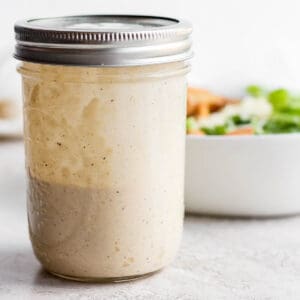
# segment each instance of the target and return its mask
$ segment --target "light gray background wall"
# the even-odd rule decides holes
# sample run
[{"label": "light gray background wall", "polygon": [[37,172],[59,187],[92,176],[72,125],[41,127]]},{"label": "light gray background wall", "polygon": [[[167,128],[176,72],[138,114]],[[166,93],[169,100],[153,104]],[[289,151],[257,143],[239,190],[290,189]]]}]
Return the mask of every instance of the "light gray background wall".
[{"label": "light gray background wall", "polygon": [[[35,16],[49,16],[69,14],[96,13],[135,13],[167,15],[189,19],[194,25],[194,43],[195,57],[193,61],[193,68],[190,78],[190,82],[228,94],[238,94],[244,86],[250,83],[260,83],[273,86],[282,85],[300,90],[300,0],[171,0],[81,0],[0,0],[0,64],[3,57],[3,48],[12,47],[13,43],[13,23],[17,19]],[[0,94],[15,86],[16,77],[11,63],[0,66]]]}]

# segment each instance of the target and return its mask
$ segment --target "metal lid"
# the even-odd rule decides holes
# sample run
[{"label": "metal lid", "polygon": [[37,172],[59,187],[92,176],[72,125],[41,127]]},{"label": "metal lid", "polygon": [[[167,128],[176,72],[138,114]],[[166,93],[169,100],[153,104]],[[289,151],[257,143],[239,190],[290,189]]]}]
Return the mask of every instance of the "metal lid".
[{"label": "metal lid", "polygon": [[170,18],[150,16],[126,15],[83,15],[52,18],[33,19],[17,22],[15,26],[16,44],[14,57],[20,60],[40,63],[70,65],[100,66],[133,66],[180,61],[188,59],[192,56],[190,35],[192,30],[190,24],[184,21]]}]

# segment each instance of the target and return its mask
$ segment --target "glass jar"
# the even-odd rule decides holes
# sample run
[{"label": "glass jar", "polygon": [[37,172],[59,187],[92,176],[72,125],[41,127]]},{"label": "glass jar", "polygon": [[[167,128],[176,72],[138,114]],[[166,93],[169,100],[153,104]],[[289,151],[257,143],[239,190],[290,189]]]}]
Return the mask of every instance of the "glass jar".
[{"label": "glass jar", "polygon": [[[89,60],[87,51],[91,51],[91,45],[83,47],[78,43],[78,49],[68,49],[68,44],[63,44],[62,51],[69,51],[68,60],[54,62],[57,54],[44,40],[42,47],[46,54],[41,58],[40,53],[33,48],[37,42],[33,37],[28,52],[23,49],[22,36],[30,37],[21,31],[27,28],[22,23],[16,26],[17,42],[16,56],[23,61],[18,70],[22,74],[24,107],[24,129],[28,185],[27,199],[29,230],[34,253],[46,270],[60,277],[83,281],[123,281],[150,274],[169,264],[173,259],[179,246],[183,221],[184,145],[185,138],[186,76],[189,69],[187,49],[181,59],[177,58],[170,59],[165,53],[157,60],[148,61],[150,50],[144,58],[141,51],[136,57],[128,55],[122,64],[118,53],[112,53],[109,58],[103,52],[103,37],[94,43],[98,48],[94,56],[97,61]],[[124,25],[127,31],[141,23],[143,31],[155,32],[155,26],[148,23],[165,19],[147,17],[147,26],[142,21],[146,17],[94,16],[88,26],[86,17],[64,17],[69,30],[81,32],[97,25],[96,32],[100,37],[102,25],[106,32],[112,26],[110,17],[123,24],[117,31],[122,33]],[[116,41],[111,42],[112,49],[122,52],[144,47],[158,46],[163,43],[136,40],[135,45],[115,46]],[[25,21],[28,27],[52,26],[58,19],[44,19],[36,21]],[[177,24],[160,25],[164,31],[173,26],[176,33],[179,20]]]}]

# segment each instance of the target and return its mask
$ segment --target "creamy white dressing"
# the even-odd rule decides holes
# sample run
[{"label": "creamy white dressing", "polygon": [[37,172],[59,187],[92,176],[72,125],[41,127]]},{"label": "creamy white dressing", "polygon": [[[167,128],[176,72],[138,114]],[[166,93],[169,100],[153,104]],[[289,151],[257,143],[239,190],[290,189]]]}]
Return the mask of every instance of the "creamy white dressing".
[{"label": "creamy white dressing", "polygon": [[30,236],[35,254],[46,269],[55,274],[78,280],[99,280],[137,276],[153,272],[166,266],[173,260],[179,245],[183,222],[184,149],[186,92],[186,67],[184,63],[122,68],[98,68],[54,66],[25,63],[20,69],[23,77],[26,162],[28,173],[28,215]]}]

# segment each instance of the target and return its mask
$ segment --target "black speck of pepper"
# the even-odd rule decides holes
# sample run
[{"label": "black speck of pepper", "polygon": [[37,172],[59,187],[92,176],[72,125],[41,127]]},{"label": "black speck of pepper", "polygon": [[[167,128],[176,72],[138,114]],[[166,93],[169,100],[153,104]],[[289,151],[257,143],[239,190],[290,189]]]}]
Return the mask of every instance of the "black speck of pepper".
[{"label": "black speck of pepper", "polygon": [[126,210],[125,209],[125,207],[122,207],[122,211]]},{"label": "black speck of pepper", "polygon": [[104,160],[106,160],[106,157],[101,158]]},{"label": "black speck of pepper", "polygon": [[94,163],[91,163],[91,166],[94,166]]},{"label": "black speck of pepper", "polygon": [[59,142],[57,142],[57,145],[59,146],[63,145]]},{"label": "black speck of pepper", "polygon": [[116,193],[119,194],[119,191],[117,189]]},{"label": "black speck of pepper", "polygon": [[46,167],[49,165],[46,163],[43,165]]},{"label": "black speck of pepper", "polygon": [[110,102],[114,102],[114,99],[111,99]]}]

